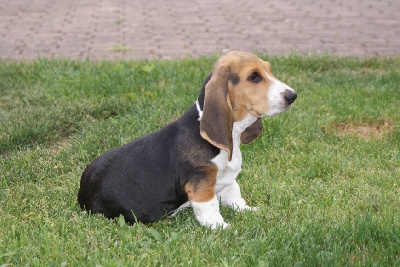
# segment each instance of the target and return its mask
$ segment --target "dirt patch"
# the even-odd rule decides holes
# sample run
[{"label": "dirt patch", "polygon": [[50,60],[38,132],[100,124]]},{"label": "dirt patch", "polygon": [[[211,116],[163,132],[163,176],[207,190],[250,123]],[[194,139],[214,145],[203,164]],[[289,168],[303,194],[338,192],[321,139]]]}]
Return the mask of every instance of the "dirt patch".
[{"label": "dirt patch", "polygon": [[48,149],[49,152],[54,155],[63,150],[68,146],[70,145],[70,141],[68,137],[67,139],[66,137],[61,140],[49,146]]},{"label": "dirt patch", "polygon": [[354,123],[348,122],[336,122],[332,124],[330,128],[341,137],[354,136],[364,140],[372,140],[381,139],[388,134],[393,130],[393,123],[391,119],[386,118],[383,122]]}]

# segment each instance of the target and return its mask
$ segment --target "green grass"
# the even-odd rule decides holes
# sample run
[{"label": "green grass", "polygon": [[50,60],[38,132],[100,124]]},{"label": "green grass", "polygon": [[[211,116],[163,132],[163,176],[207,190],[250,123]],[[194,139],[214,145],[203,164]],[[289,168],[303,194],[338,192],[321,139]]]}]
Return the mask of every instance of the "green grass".
[{"label": "green grass", "polygon": [[105,151],[160,128],[179,117],[195,101],[204,79],[216,61],[215,57],[166,61],[127,61],[113,62],[101,61],[37,60],[30,62],[0,61],[0,266],[283,266],[400,266],[400,111],[400,58],[365,58],[305,57],[293,55],[288,57],[263,57],[271,62],[275,76],[297,90],[299,96],[291,110],[276,117],[264,119],[264,133],[256,142],[242,148],[244,160],[243,170],[238,179],[247,203],[260,207],[260,211],[239,213],[223,207],[222,215],[230,225],[230,229],[213,231],[198,225],[190,208],[174,218],[167,218],[150,225],[128,225],[122,220],[110,221],[100,215],[90,216],[78,207],[76,199],[81,174],[87,164]]}]

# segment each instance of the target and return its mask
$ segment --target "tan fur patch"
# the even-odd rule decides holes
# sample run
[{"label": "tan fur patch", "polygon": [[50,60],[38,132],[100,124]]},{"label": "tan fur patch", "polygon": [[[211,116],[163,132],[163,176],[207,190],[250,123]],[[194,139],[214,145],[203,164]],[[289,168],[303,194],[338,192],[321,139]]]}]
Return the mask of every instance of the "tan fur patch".
[{"label": "tan fur patch", "polygon": [[215,191],[216,177],[218,169],[216,165],[212,164],[213,165],[205,166],[203,172],[206,177],[203,178],[199,181],[189,181],[185,186],[185,191],[188,196],[189,200],[199,202],[203,202],[211,200],[215,196]]}]

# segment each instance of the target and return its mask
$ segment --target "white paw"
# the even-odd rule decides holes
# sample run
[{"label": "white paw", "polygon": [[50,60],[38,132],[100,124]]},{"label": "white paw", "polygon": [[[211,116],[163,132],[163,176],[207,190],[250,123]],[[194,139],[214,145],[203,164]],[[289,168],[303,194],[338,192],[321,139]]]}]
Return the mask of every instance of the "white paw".
[{"label": "white paw", "polygon": [[239,202],[236,202],[232,204],[226,205],[227,206],[228,206],[234,210],[239,212],[248,211],[258,211],[259,209],[259,207],[255,207],[249,206],[243,201]]},{"label": "white paw", "polygon": [[254,207],[246,205],[245,207],[239,210],[240,211],[253,211],[255,212],[260,210],[260,208],[258,207]]},{"label": "white paw", "polygon": [[220,229],[224,229],[228,227],[229,225],[229,224],[223,221],[224,222],[219,222],[211,224],[206,224],[206,226],[208,226],[211,230]]},{"label": "white paw", "polygon": [[250,207],[252,211],[256,212],[260,211],[260,208],[256,206],[252,207]]},{"label": "white paw", "polygon": [[232,208],[235,210],[240,212],[245,211],[259,211],[260,209],[259,207],[255,207],[247,206],[248,205],[240,207],[238,206],[233,205]]},{"label": "white paw", "polygon": [[191,205],[193,208],[194,213],[196,218],[200,224],[200,225],[204,226],[209,227],[212,229],[222,228],[223,229],[227,227],[228,225],[224,220],[222,216],[219,211],[219,203],[216,196],[215,196],[209,201],[203,202],[199,202],[191,201]]}]

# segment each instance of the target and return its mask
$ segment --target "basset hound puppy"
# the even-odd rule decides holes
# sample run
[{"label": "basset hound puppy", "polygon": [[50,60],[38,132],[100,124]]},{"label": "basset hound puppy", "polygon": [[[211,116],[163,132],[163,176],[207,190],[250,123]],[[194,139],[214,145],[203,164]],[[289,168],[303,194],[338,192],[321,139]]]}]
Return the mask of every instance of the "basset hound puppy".
[{"label": "basset hound puppy", "polygon": [[243,52],[230,52],[220,58],[205,81],[197,101],[183,116],[158,131],[111,150],[100,156],[87,166],[81,178],[78,200],[81,207],[94,213],[103,213],[108,219],[123,215],[126,221],[132,223],[139,221],[143,223],[151,223],[184,207],[192,206],[196,218],[200,224],[212,228],[228,226],[219,212],[219,203],[239,211],[255,209],[248,206],[242,196],[236,178],[241,169],[242,159],[240,144],[249,144],[262,133],[262,117],[275,115],[288,109],[298,96],[294,90],[274,77],[269,63],[252,54]]}]

